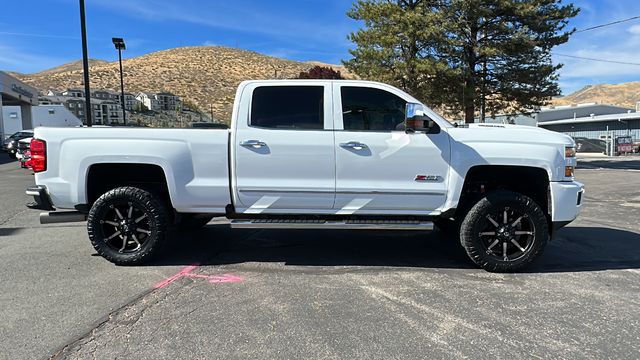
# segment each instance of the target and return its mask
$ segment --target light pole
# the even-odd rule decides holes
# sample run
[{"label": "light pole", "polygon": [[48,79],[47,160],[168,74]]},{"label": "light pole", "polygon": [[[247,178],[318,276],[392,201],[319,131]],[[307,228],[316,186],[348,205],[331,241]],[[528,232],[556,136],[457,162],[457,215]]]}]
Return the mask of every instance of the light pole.
[{"label": "light pole", "polygon": [[90,99],[91,93],[90,95],[89,72],[88,57],[87,36],[86,31],[85,8],[84,0],[79,0],[80,9],[81,31],[82,41],[83,63],[84,86],[85,92],[85,120],[88,127],[92,127],[92,109]]},{"label": "light pole", "polygon": [[127,126],[126,125],[125,99],[123,75],[122,59],[121,52],[122,50],[126,50],[126,46],[123,38],[112,38],[112,41],[115,47],[118,51],[119,59],[120,72],[121,88],[121,101],[123,120],[123,125]]}]

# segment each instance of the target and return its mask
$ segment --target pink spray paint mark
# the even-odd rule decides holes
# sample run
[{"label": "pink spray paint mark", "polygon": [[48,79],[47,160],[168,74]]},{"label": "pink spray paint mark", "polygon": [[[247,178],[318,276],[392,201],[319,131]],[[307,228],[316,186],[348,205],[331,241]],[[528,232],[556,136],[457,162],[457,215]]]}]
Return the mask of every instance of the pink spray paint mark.
[{"label": "pink spray paint mark", "polygon": [[192,274],[188,274],[184,276],[192,278],[200,278],[207,279],[211,283],[234,283],[241,282],[245,279],[231,274],[215,275],[206,275]]},{"label": "pink spray paint mark", "polygon": [[189,274],[199,266],[200,265],[194,264],[196,265],[191,265],[186,267],[179,272],[172,276],[162,281],[157,283],[154,285],[154,289],[158,289],[163,288],[167,286],[173,282]]},{"label": "pink spray paint mark", "polygon": [[155,289],[160,289],[165,287],[179,279],[183,277],[195,278],[199,278],[206,279],[208,282],[213,284],[218,283],[234,283],[243,282],[244,278],[230,274],[216,275],[208,275],[194,274],[191,272],[200,266],[196,264],[194,265],[188,266],[183,269],[179,272],[172,276],[160,282],[156,283],[153,287]]}]

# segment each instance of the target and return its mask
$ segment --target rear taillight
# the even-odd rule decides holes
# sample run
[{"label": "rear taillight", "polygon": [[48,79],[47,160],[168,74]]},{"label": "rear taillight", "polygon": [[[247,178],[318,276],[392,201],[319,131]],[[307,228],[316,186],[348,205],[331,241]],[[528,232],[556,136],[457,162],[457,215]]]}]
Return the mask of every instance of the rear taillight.
[{"label": "rear taillight", "polygon": [[30,144],[31,160],[32,171],[36,172],[41,172],[46,171],[47,167],[46,154],[46,142],[43,140],[33,138]]}]

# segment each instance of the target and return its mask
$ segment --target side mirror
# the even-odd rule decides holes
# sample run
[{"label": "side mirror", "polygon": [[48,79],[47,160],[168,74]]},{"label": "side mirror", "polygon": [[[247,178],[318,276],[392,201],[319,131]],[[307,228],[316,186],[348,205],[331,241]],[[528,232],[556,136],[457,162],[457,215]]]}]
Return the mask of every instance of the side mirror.
[{"label": "side mirror", "polygon": [[405,116],[405,130],[407,133],[422,132],[429,134],[436,134],[440,132],[440,128],[438,124],[428,116],[425,113],[424,108],[422,104],[412,103],[407,103],[406,107]]}]

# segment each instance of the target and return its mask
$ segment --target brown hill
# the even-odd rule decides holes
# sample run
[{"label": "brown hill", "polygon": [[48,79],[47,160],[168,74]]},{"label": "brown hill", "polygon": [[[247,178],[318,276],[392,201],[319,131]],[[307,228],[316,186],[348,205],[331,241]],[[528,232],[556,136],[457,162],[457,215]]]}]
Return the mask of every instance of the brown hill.
[{"label": "brown hill", "polygon": [[[194,103],[201,109],[208,112],[212,106],[214,115],[220,119],[228,121],[231,116],[232,106],[236,88],[241,81],[253,79],[294,78],[301,72],[313,67],[316,63],[299,62],[266,56],[258,53],[239,49],[215,46],[199,46],[178,48],[155,52],[134,58],[123,60],[125,90],[133,93],[141,91],[153,92],[168,91],[180,96],[184,99]],[[83,86],[81,62],[75,62],[34,74],[18,74],[19,78],[43,91],[48,89],[59,90]],[[90,82],[92,88],[110,89],[118,91],[120,87],[118,63],[93,60],[90,65]],[[344,68],[336,65],[330,65],[346,74],[348,74]]]},{"label": "brown hill", "polygon": [[552,99],[552,105],[563,105],[596,102],[622,106],[631,108],[635,108],[636,102],[640,101],[640,82],[629,82],[618,84],[604,84],[591,86],[587,86],[573,93],[563,97]]}]

